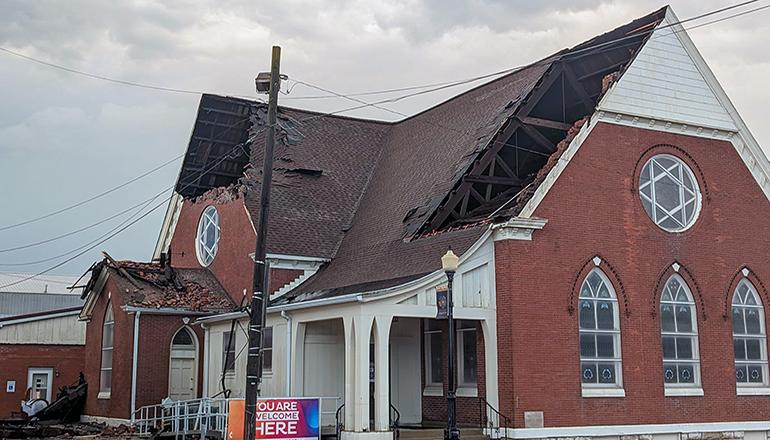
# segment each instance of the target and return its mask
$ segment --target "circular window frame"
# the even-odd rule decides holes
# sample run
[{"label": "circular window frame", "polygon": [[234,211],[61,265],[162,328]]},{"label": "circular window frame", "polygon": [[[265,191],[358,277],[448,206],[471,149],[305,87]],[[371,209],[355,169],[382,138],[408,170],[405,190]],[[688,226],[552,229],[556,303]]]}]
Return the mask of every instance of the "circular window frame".
[{"label": "circular window frame", "polygon": [[[683,233],[691,229],[697,223],[703,206],[703,194],[702,185],[694,173],[693,169],[687,161],[676,155],[669,153],[659,153],[651,156],[644,162],[637,177],[637,182],[636,189],[639,202],[647,218],[656,226],[662,230],[669,233]],[[680,166],[693,182],[695,191],[695,210],[691,218],[684,227],[678,228],[671,228],[662,226],[654,217],[652,213],[648,212],[644,205],[645,200],[642,197],[642,177],[646,169],[657,158],[664,158],[669,159],[675,162]],[[655,190],[653,185],[652,191]]]},{"label": "circular window frame", "polygon": [[[210,205],[205,208],[201,214],[196,231],[195,240],[195,248],[196,256],[200,265],[204,267],[207,267],[211,265],[215,259],[218,252],[218,244],[221,238],[221,225],[219,213],[215,206]],[[216,219],[215,224],[218,231],[216,239],[213,248],[210,252],[211,256],[210,260],[207,263],[202,253],[203,249],[202,234],[204,230],[204,222],[212,217],[211,216],[212,211]]]}]

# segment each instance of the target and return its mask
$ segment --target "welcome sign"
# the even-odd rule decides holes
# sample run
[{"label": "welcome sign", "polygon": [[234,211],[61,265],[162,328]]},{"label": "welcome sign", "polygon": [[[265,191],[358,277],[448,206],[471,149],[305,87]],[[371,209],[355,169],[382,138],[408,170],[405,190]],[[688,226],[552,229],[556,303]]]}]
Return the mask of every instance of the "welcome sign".
[{"label": "welcome sign", "polygon": [[[268,398],[258,400],[255,418],[255,439],[262,440],[320,440],[320,403],[318,398]],[[242,439],[243,425],[244,403],[242,399],[230,401],[229,409],[227,438],[234,440]]]}]

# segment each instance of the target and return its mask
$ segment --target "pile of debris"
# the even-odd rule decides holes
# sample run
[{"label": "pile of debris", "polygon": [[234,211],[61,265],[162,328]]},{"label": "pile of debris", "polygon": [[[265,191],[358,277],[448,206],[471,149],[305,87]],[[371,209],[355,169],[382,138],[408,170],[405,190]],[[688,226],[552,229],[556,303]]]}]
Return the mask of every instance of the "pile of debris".
[{"label": "pile of debris", "polygon": [[139,439],[138,434],[135,434],[133,428],[123,425],[116,427],[106,426],[105,424],[93,423],[79,423],[69,424],[38,422],[21,423],[0,422],[0,438],[5,439],[67,439],[88,438]]}]

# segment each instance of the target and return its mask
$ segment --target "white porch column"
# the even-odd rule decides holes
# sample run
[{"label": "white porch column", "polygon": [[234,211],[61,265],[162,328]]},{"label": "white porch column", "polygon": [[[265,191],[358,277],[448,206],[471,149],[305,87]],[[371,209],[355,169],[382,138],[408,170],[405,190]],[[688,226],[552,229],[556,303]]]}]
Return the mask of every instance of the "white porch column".
[{"label": "white porch column", "polygon": [[[483,333],[485,354],[485,363],[486,399],[489,404],[496,409],[500,410],[499,405],[498,382],[498,365],[497,334],[496,317],[490,317],[481,321],[481,325]],[[488,418],[492,419],[494,415],[489,413]]]},{"label": "white porch column", "polygon": [[389,378],[390,374],[389,361],[389,347],[390,331],[392,316],[388,315],[377,315],[374,320],[375,340],[375,425],[374,429],[377,431],[389,431],[390,393],[390,387]]},{"label": "white porch column", "polygon": [[352,430],[354,424],[355,406],[355,351],[355,329],[354,320],[352,316],[343,317],[345,349],[344,380],[344,430]]},{"label": "white porch column", "polygon": [[354,362],[355,376],[355,403],[353,428],[357,432],[369,431],[370,413],[369,375],[370,369],[370,339],[373,320],[373,315],[354,315],[355,339],[355,358]]},{"label": "white porch column", "polygon": [[304,396],[304,351],[306,331],[306,324],[294,319],[291,324],[293,328],[291,332],[293,336],[291,342],[292,346],[290,352],[292,367],[290,389],[290,396]]}]

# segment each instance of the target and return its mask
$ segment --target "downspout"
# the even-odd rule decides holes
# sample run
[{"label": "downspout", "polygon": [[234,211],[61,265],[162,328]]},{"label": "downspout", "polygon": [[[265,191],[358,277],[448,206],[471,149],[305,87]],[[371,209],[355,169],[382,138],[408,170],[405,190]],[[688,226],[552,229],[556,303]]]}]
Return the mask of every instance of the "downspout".
[{"label": "downspout", "polygon": [[135,424],[136,400],[136,389],[138,360],[139,328],[139,322],[141,311],[136,311],[134,315],[133,344],[131,391],[131,424]]},{"label": "downspout", "polygon": [[203,354],[204,358],[203,363],[203,384],[202,397],[208,397],[209,366],[210,360],[209,354],[210,334],[210,328],[205,325],[205,323],[202,323],[201,326],[204,330],[204,343]]},{"label": "downspout", "polygon": [[292,347],[292,332],[293,320],[286,312],[282,310],[281,313],[281,317],[287,321],[287,334],[286,357],[286,377],[285,392],[287,397],[291,396],[291,385],[292,365],[291,361]]}]

